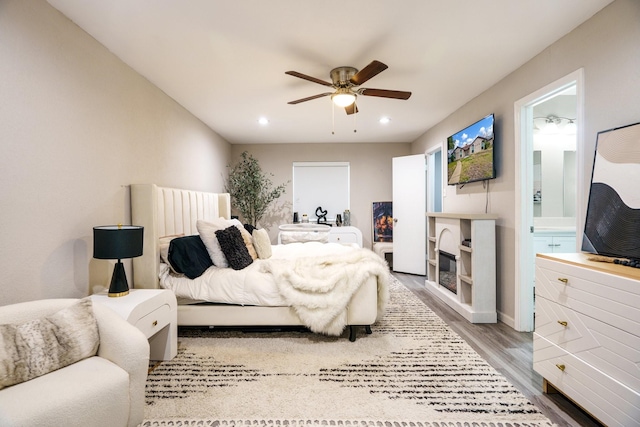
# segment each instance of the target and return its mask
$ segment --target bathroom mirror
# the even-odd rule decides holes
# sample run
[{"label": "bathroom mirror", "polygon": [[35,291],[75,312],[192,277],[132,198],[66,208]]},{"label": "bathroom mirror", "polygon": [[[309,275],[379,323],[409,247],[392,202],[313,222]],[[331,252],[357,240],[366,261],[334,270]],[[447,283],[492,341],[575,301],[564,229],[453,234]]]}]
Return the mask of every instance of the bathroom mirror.
[{"label": "bathroom mirror", "polygon": [[534,217],[538,218],[551,217],[575,217],[576,183],[576,154],[575,149],[569,149],[561,144],[553,144],[543,145],[540,150],[533,150],[533,193],[532,197]]}]

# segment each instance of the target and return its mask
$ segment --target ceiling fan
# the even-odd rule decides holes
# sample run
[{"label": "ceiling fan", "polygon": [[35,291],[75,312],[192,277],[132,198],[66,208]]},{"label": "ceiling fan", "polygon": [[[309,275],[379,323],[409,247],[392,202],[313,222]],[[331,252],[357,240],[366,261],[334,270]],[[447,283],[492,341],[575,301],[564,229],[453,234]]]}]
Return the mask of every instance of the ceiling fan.
[{"label": "ceiling fan", "polygon": [[289,102],[287,104],[296,104],[327,96],[331,96],[332,101],[337,105],[345,108],[346,114],[353,114],[359,112],[355,102],[358,95],[371,96],[406,100],[411,96],[411,92],[380,89],[364,88],[357,88],[389,67],[383,63],[375,59],[363,69],[359,70],[353,67],[345,66],[334,68],[330,73],[331,83],[323,80],[300,73],[296,71],[287,71],[285,74],[304,79],[316,83],[334,88],[336,92],[327,92]]}]

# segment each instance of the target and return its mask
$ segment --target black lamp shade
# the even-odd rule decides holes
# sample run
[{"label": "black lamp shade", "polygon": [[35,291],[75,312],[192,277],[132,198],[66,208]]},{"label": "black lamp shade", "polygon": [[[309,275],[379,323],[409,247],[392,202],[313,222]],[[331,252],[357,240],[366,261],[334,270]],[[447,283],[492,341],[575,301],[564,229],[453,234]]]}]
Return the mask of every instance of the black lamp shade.
[{"label": "black lamp shade", "polygon": [[143,226],[128,226],[118,225],[116,226],[102,226],[94,227],[94,258],[101,259],[116,259],[119,261],[115,264],[108,295],[110,297],[120,297],[128,294],[129,290],[125,272],[121,259],[137,257],[142,255],[143,251]]},{"label": "black lamp shade", "polygon": [[143,227],[130,225],[111,225],[109,226],[102,226],[94,227],[94,248],[93,257],[99,259],[123,259],[137,257],[143,255]]}]

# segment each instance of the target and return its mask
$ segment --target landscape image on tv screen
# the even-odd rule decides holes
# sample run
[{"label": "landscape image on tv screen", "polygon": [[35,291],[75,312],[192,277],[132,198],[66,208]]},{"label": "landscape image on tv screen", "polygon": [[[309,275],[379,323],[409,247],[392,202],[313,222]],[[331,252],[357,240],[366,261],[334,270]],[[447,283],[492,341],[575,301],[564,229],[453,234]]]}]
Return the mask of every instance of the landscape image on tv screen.
[{"label": "landscape image on tv screen", "polygon": [[451,136],[447,140],[447,148],[448,162],[447,179],[448,185],[455,185],[495,178],[494,155],[494,115],[491,114]]}]

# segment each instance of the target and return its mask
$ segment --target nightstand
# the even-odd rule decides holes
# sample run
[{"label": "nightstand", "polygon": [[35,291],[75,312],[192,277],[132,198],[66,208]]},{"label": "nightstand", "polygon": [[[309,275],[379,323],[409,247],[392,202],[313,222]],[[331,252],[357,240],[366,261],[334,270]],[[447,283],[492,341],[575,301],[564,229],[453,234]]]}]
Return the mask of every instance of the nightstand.
[{"label": "nightstand", "polygon": [[108,297],[106,293],[95,294],[91,296],[93,301],[108,307],[143,332],[150,342],[150,360],[170,360],[177,355],[177,304],[175,296],[172,291],[159,289],[131,289],[128,295],[114,298]]}]

